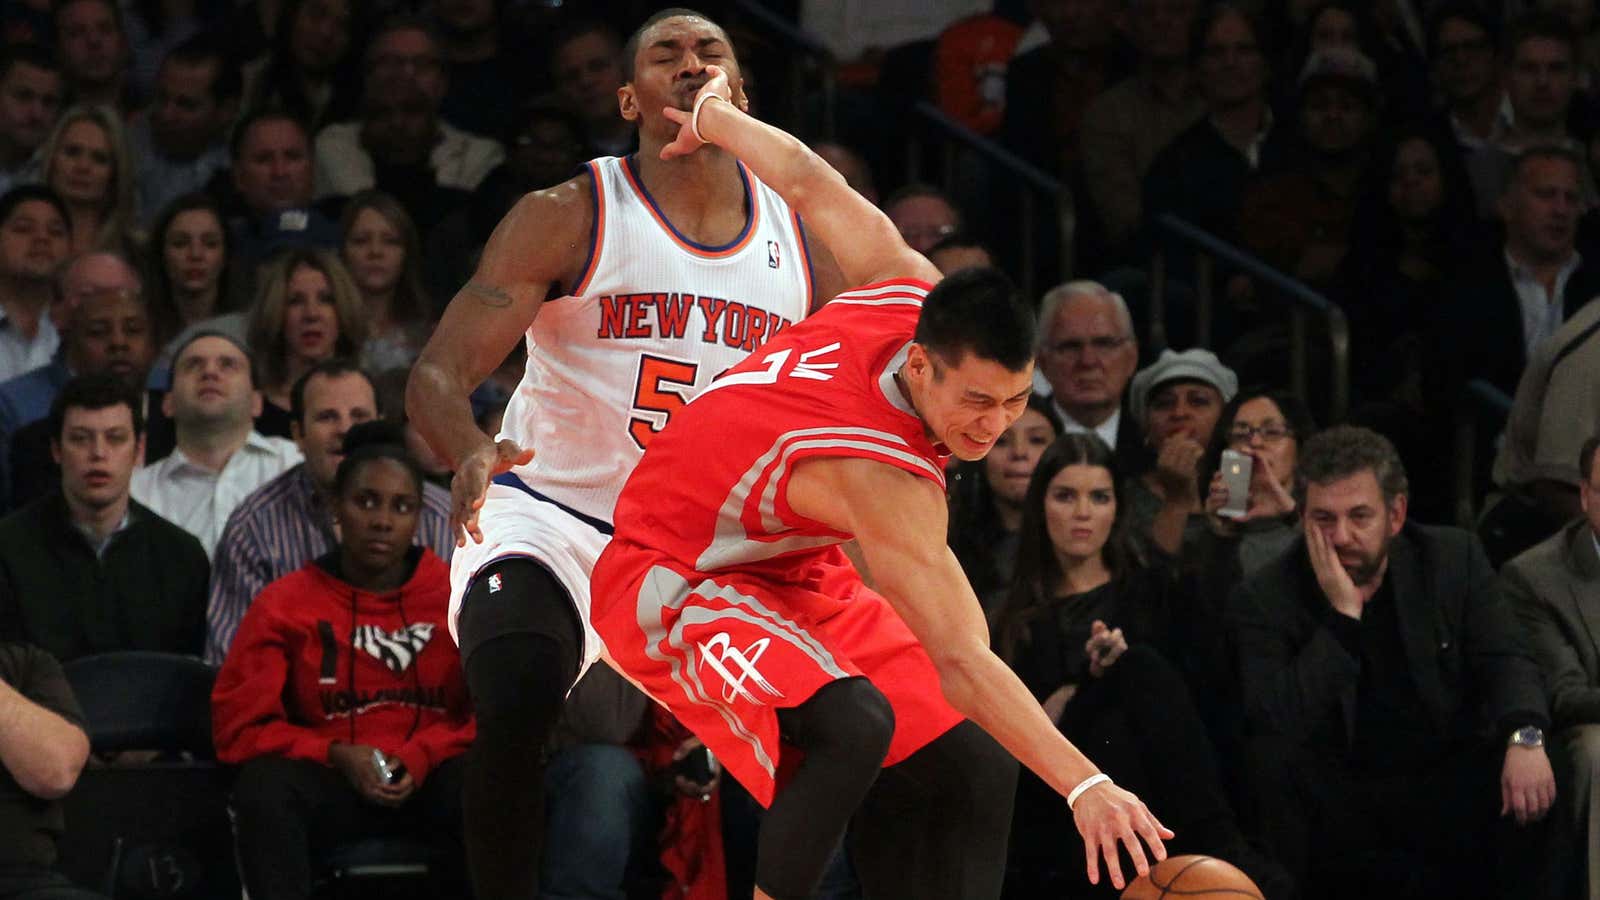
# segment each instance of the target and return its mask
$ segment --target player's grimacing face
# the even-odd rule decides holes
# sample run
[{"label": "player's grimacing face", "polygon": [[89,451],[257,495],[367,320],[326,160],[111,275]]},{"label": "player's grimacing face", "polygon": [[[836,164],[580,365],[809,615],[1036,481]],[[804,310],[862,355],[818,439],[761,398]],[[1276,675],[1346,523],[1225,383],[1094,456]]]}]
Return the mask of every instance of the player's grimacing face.
[{"label": "player's grimacing face", "polygon": [[945,445],[956,458],[969,461],[983,459],[1005,432],[1024,413],[1032,384],[1032,362],[1019,371],[1011,371],[1001,364],[967,353],[954,365],[934,354],[919,354],[928,364],[924,398],[918,407],[934,440]]},{"label": "player's grimacing face", "polygon": [[727,73],[735,101],[742,110],[747,108],[740,68],[731,43],[720,27],[702,18],[685,16],[662,20],[642,36],[634,60],[633,78],[618,90],[622,114],[625,119],[639,123],[643,129],[657,131],[669,141],[681,127],[664,117],[662,109],[668,105],[686,112],[692,110],[695,96],[709,78],[705,67],[716,64]]}]

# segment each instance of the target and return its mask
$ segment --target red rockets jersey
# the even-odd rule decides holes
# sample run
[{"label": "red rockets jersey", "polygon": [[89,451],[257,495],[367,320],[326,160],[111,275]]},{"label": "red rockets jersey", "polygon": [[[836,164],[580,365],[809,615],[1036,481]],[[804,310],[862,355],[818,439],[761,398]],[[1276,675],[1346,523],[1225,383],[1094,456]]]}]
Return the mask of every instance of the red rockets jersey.
[{"label": "red rockets jersey", "polygon": [[[860,457],[878,460],[944,485],[944,450],[933,443],[893,378],[906,358],[929,284],[899,279],[844,292],[812,317],[784,330],[685,406],[657,436],[625,485],[615,511],[616,538],[705,573],[730,568],[763,571],[778,578],[842,556],[834,546],[853,537],[797,515],[786,503],[786,485],[796,463],[810,457]],[[596,614],[619,598],[595,596]]]}]

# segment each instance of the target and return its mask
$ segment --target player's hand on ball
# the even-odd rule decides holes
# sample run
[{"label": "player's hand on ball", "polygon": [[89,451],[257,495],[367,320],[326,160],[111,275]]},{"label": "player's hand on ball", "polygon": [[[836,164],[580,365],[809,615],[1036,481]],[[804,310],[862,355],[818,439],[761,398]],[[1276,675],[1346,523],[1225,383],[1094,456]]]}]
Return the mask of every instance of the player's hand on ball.
[{"label": "player's hand on ball", "polygon": [[1108,781],[1088,789],[1077,800],[1073,809],[1075,823],[1084,841],[1089,882],[1099,885],[1099,864],[1102,854],[1113,886],[1120,891],[1126,884],[1118,858],[1118,841],[1125,846],[1139,875],[1146,875],[1151,864],[1140,842],[1148,846],[1156,862],[1166,859],[1167,854],[1163,841],[1174,837],[1174,833],[1161,824],[1136,796]]},{"label": "player's hand on ball", "polygon": [[457,539],[457,547],[464,547],[469,539],[476,543],[483,542],[483,536],[478,524],[478,514],[483,504],[488,485],[492,479],[516,466],[528,464],[534,456],[532,448],[522,448],[508,438],[492,444],[486,444],[460,461],[452,482],[451,528]]},{"label": "player's hand on ball", "polygon": [[705,68],[709,78],[696,94],[695,103],[688,112],[672,107],[664,108],[664,114],[670,121],[680,124],[680,130],[675,140],[661,149],[660,158],[666,160],[692,153],[705,143],[694,131],[693,110],[699,108],[703,98],[713,95],[732,104],[732,90],[726,73],[720,66],[710,65]]}]

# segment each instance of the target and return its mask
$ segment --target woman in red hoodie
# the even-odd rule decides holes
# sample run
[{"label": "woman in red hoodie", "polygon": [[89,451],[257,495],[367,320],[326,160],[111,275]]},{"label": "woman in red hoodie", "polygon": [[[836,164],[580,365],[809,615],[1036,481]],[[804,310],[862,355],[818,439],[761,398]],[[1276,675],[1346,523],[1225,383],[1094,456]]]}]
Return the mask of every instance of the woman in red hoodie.
[{"label": "woman in red hoodie", "polygon": [[[448,566],[428,549],[411,546],[421,504],[421,476],[393,425],[370,423],[351,429],[335,482],[340,544],[334,552],[269,585],[250,606],[219,674],[212,697],[214,739],[219,760],[241,765],[232,801],[244,884],[253,900],[286,900],[310,897],[316,855],[344,842],[402,832],[439,841],[447,877],[462,872],[460,801],[464,755],[475,734],[460,659],[447,627]],[[459,880],[438,895],[467,895]]]}]

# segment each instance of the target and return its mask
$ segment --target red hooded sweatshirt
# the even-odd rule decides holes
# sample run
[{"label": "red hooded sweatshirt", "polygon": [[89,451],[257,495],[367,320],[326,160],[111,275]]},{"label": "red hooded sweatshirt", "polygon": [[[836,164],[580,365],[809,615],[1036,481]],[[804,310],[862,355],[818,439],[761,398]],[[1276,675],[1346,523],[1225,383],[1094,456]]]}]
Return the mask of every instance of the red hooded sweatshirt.
[{"label": "red hooded sweatshirt", "polygon": [[476,734],[459,654],[447,628],[449,567],[430,550],[421,548],[413,576],[396,591],[378,594],[351,586],[334,575],[336,555],[317,560],[265,587],[243,619],[218,676],[212,695],[213,735],[218,759],[235,764],[263,755],[328,763],[328,748],[336,741],[369,745],[400,758],[419,787],[434,766],[465,751]]}]

